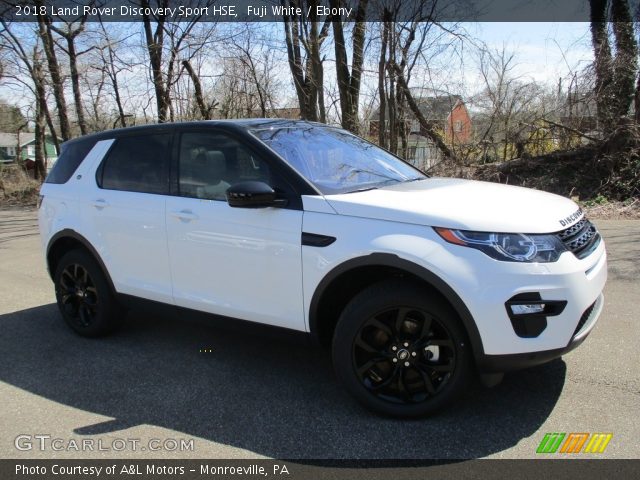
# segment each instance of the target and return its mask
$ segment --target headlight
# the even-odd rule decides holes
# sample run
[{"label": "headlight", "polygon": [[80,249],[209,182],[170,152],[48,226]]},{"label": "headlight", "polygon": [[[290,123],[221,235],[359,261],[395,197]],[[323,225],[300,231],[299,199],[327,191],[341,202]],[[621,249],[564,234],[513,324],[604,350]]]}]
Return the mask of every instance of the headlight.
[{"label": "headlight", "polygon": [[477,232],[439,228],[434,228],[437,233],[445,240],[450,243],[477,249],[497,260],[519,262],[555,262],[566,249],[560,240],[555,235],[541,234],[543,235],[533,234],[529,235],[525,234]]}]

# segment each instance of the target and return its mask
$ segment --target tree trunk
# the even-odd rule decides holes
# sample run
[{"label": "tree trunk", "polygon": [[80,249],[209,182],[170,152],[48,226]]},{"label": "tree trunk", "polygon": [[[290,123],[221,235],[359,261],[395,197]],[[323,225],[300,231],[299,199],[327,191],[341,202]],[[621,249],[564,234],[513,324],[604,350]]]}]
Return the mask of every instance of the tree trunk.
[{"label": "tree trunk", "polygon": [[[283,15],[283,23],[285,31],[285,40],[289,65],[297,95],[302,118],[311,121],[326,121],[323,84],[323,61],[320,55],[320,48],[324,40],[328,35],[328,30],[331,24],[329,17],[319,29],[316,14],[317,0],[309,0],[309,7],[311,11],[309,26],[295,16]],[[281,0],[281,5],[302,8],[299,0]],[[301,46],[306,54],[306,59],[303,59]]]},{"label": "tree trunk", "polygon": [[309,55],[312,67],[311,70],[312,71],[311,80],[309,85],[312,92],[313,101],[318,107],[318,120],[323,123],[326,123],[326,115],[324,99],[324,84],[322,60],[320,54],[320,46],[318,26],[318,22],[314,21],[311,24],[311,38],[308,40],[310,44],[310,50]]},{"label": "tree trunk", "polygon": [[[164,41],[164,30],[165,16],[158,16],[156,20],[157,24],[154,32],[152,31],[151,20],[149,16],[145,14],[143,17],[143,23],[147,48],[152,74],[152,81],[154,86],[156,101],[158,123],[167,122],[169,110],[167,88],[164,81],[162,71],[162,57]],[[146,9],[150,7],[148,0],[141,0],[141,6]]]},{"label": "tree trunk", "polygon": [[637,79],[635,94],[634,102],[635,118],[636,123],[640,123],[640,74],[639,72]]},{"label": "tree trunk", "polygon": [[194,86],[195,96],[196,103],[200,111],[201,119],[207,120],[211,119],[211,109],[206,105],[203,94],[202,89],[201,83],[198,76],[194,70],[189,60],[183,60],[182,64],[192,81]]},{"label": "tree trunk", "polygon": [[[340,18],[333,22],[335,54],[336,58],[336,68],[340,100],[342,127],[357,134],[359,130],[359,120],[358,116],[359,98],[364,52],[364,45],[366,30],[365,16],[368,0],[361,0],[358,5],[358,9],[356,13],[353,35],[352,50],[353,54],[351,72],[349,71],[344,34],[343,22]],[[338,8],[343,4],[342,0],[330,0],[331,8]]]},{"label": "tree trunk", "polygon": [[387,18],[387,11],[385,8],[384,15],[384,19],[380,53],[378,65],[378,84],[380,107],[379,105],[378,136],[378,144],[383,148],[388,148],[388,143],[386,134],[386,120],[387,116],[386,109],[386,89],[385,85],[386,53],[388,41],[390,23]]},{"label": "tree trunk", "polygon": [[[53,88],[60,126],[60,132],[63,140],[67,140],[71,138],[71,130],[68,116],[63,84],[59,66],[55,52],[55,48],[50,26],[51,21],[48,16],[37,16],[38,21],[39,35],[42,41],[47,60]],[[36,5],[41,6],[45,4],[41,0],[36,0]]]},{"label": "tree trunk", "polygon": [[590,12],[592,43],[594,51],[594,64],[596,77],[595,84],[595,90],[598,120],[601,129],[608,131],[611,127],[612,121],[611,108],[610,90],[612,82],[612,74],[611,65],[612,61],[607,29],[606,14],[607,0],[590,0]]},{"label": "tree trunk", "polygon": [[617,124],[621,116],[627,115],[634,98],[635,88],[635,80],[638,64],[637,57],[638,53],[633,26],[628,4],[626,0],[612,0],[611,7],[611,16],[615,41],[615,58],[612,66],[614,74],[613,90],[615,97],[613,116]]},{"label": "tree trunk", "polygon": [[70,35],[66,38],[67,44],[70,67],[72,87],[73,91],[76,113],[80,130],[82,135],[86,135],[88,133],[82,102],[82,100],[79,82],[79,75],[77,65],[77,57],[75,47],[75,41],[74,43],[75,36]]},{"label": "tree trunk", "polygon": [[35,158],[34,179],[44,181],[46,174],[46,113],[46,96],[44,82],[44,76],[40,62],[36,55],[34,55],[33,68],[36,99],[35,134]]},{"label": "tree trunk", "polygon": [[627,115],[631,103],[634,98],[634,84],[637,67],[637,45],[633,32],[633,25],[627,0],[611,0],[611,23],[613,30],[615,45],[615,59],[612,55],[608,34],[607,11],[608,0],[590,0],[590,7],[592,42],[594,50],[594,62],[596,78],[595,83],[595,90],[599,124],[602,131],[607,136],[615,129],[622,117]]}]

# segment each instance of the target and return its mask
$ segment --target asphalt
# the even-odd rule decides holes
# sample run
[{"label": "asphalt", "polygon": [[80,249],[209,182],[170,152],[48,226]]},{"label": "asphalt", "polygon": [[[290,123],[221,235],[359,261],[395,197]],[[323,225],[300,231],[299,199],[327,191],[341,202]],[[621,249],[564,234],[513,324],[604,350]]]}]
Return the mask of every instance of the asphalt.
[{"label": "asphalt", "polygon": [[[326,352],[314,346],[304,335],[278,330],[174,316],[168,310],[129,312],[123,329],[108,338],[91,340],[75,336],[64,324],[55,307],[52,283],[45,270],[33,209],[0,209],[0,458],[187,458],[386,459],[535,458],[538,445],[546,432],[606,432],[614,435],[602,458],[640,458],[640,364],[638,306],[640,295],[640,221],[595,221],[609,246],[609,271],[604,312],[593,333],[580,348],[550,364],[507,375],[500,385],[489,390],[475,385],[461,401],[435,417],[411,421],[382,418],[363,410],[338,387]],[[40,434],[69,441],[100,440],[107,446],[115,439],[137,439],[143,447],[149,439],[194,440],[192,451],[155,451],[127,448],[123,451],[19,450],[15,447],[16,436]]]}]

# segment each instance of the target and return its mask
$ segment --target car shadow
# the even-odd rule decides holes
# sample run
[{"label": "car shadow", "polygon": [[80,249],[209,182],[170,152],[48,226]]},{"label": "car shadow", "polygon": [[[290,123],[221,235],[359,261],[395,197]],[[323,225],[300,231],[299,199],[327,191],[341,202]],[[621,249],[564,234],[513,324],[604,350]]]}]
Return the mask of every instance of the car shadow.
[{"label": "car shadow", "polygon": [[99,435],[143,424],[156,425],[274,458],[289,459],[455,459],[483,457],[507,449],[537,431],[553,409],[562,390],[566,371],[564,362],[560,361],[506,376],[502,384],[490,390],[475,385],[458,404],[431,418],[416,420],[398,420],[377,416],[362,409],[338,386],[333,375],[329,355],[303,334],[241,323],[230,327],[233,321],[184,318],[161,312],[137,311],[130,313],[123,329],[108,338],[84,339],[71,332],[60,318],[54,303],[0,316],[0,380],[53,401],[115,419],[95,425],[80,425],[68,435]]}]

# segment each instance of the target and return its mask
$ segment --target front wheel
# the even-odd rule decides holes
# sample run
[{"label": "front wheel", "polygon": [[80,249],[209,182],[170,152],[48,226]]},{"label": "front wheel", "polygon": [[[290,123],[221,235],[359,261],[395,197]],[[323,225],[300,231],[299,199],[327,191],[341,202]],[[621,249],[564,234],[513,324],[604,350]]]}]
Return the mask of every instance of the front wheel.
[{"label": "front wheel", "polygon": [[428,415],[451,403],[466,387],[471,369],[471,354],[465,333],[456,314],[446,302],[418,284],[400,280],[383,281],[367,288],[355,296],[345,308],[338,322],[333,339],[333,359],[336,375],[349,392],[366,407],[379,413],[400,417],[411,417]]}]

